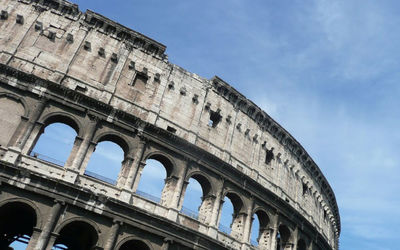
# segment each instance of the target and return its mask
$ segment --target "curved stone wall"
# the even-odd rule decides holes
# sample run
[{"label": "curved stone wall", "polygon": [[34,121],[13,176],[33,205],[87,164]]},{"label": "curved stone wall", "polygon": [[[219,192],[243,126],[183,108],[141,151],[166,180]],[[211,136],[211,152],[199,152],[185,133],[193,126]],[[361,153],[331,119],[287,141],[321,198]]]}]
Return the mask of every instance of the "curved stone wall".
[{"label": "curved stone wall", "polygon": [[[34,210],[38,221],[43,221],[43,214],[51,214],[53,220],[36,224],[29,244],[35,249],[43,249],[56,243],[61,231],[69,232],[69,227],[62,225],[85,225],[96,240],[96,247],[111,249],[121,249],[128,244],[145,244],[151,249],[199,248],[206,249],[247,249],[256,248],[249,243],[252,218],[255,214],[263,220],[258,244],[260,249],[276,249],[278,232],[282,249],[337,249],[340,230],[340,216],[333,191],[318,167],[299,143],[267,114],[220,78],[205,79],[168,62],[164,45],[91,11],[80,12],[76,5],[60,0],[0,0],[0,76],[1,148],[0,206],[18,200],[16,204],[21,207],[29,201],[39,205]],[[70,156],[63,167],[32,156],[32,150],[45,127],[55,122],[62,122],[74,128],[77,134]],[[105,140],[117,143],[124,151],[125,156],[116,185],[85,175],[85,169],[96,144]],[[136,193],[142,170],[147,159],[157,159],[166,167],[167,176],[160,203],[152,201]],[[198,217],[192,218],[180,212],[187,183],[190,176],[199,181],[205,191]],[[222,200],[226,196],[233,200],[235,212],[230,236],[218,230]]]}]

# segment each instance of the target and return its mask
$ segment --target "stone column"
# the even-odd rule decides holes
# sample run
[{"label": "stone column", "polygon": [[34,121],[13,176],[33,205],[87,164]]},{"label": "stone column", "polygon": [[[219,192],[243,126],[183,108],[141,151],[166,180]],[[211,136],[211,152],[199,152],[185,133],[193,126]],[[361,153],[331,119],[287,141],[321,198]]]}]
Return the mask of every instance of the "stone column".
[{"label": "stone column", "polygon": [[43,227],[42,232],[41,232],[36,245],[33,249],[38,250],[45,250],[48,244],[51,232],[53,231],[56,224],[58,220],[61,208],[64,203],[56,200],[50,212],[47,216],[47,219]]},{"label": "stone column", "polygon": [[219,223],[220,217],[220,211],[222,207],[223,202],[223,192],[225,179],[221,178],[220,184],[218,188],[219,190],[216,194],[215,200],[213,205],[212,207],[212,211],[210,221],[210,226],[208,234],[210,237],[215,238],[217,237]]},{"label": "stone column", "polygon": [[[273,228],[260,228],[260,234],[258,238],[259,249],[263,250],[267,250],[272,249],[271,247],[272,239],[273,234],[274,236],[274,232]],[[274,249],[275,250],[276,248]]]},{"label": "stone column", "polygon": [[187,186],[189,183],[186,179],[187,171],[188,173],[189,165],[191,164],[189,160],[185,158],[186,162],[186,163],[180,171],[179,174],[175,189],[173,190],[172,199],[170,206],[171,207],[176,209],[179,210],[181,209],[183,204],[185,193]]},{"label": "stone column", "polygon": [[72,152],[67,162],[66,166],[70,168],[78,171],[81,167],[85,159],[91,145],[91,141],[95,133],[97,128],[98,120],[96,117],[90,117],[90,122],[85,133],[81,139],[81,137],[77,137],[74,144],[74,149],[75,147],[75,143],[78,144],[75,151]]},{"label": "stone column", "polygon": [[178,195],[179,199],[177,207],[177,210],[180,211],[182,209],[185,196],[187,187],[189,183],[189,181],[182,181],[187,178],[185,177],[181,177],[180,183],[177,184],[180,185],[180,194]]},{"label": "stone column", "polygon": [[160,204],[163,206],[170,208],[176,208],[173,203],[175,201],[174,197],[175,189],[177,188],[177,184],[180,178],[177,176],[172,175],[172,176],[166,178],[164,187],[162,191]]},{"label": "stone column", "polygon": [[36,124],[36,123],[43,112],[47,104],[47,99],[43,98],[42,98],[34,109],[33,108],[29,119],[26,123],[25,121],[25,126],[22,128],[20,133],[17,137],[16,142],[13,146],[15,146],[22,150],[24,147],[34,128]]},{"label": "stone column", "polygon": [[85,172],[87,166],[89,162],[90,158],[95,150],[97,143],[90,141],[87,149],[86,152],[83,157],[82,162],[78,168],[79,174],[83,175]]},{"label": "stone column", "polygon": [[59,234],[55,233],[51,233],[49,239],[47,246],[45,249],[48,250],[52,250],[53,247],[57,238],[59,237]]},{"label": "stone column", "polygon": [[219,221],[220,217],[220,210],[222,207],[224,200],[223,194],[224,184],[225,179],[221,179],[220,187],[219,188],[219,192],[217,192],[217,193],[213,208],[212,210],[211,221],[210,225],[215,227],[218,228]]},{"label": "stone column", "polygon": [[240,240],[244,241],[245,237],[244,233],[245,225],[244,225],[246,220],[248,216],[248,214],[241,212],[239,213],[234,215],[234,218],[231,227],[231,235],[237,239]]},{"label": "stone column", "polygon": [[129,175],[130,169],[131,169],[134,162],[134,156],[130,154],[125,157],[122,163],[121,169],[117,179],[117,184],[115,185],[119,188],[124,188],[125,185],[127,181],[127,179]]},{"label": "stone column", "polygon": [[274,219],[275,219],[273,225],[272,229],[271,244],[271,249],[275,250],[276,248],[277,250],[277,243],[278,243],[276,239],[278,231],[278,216],[276,215]]},{"label": "stone column", "polygon": [[296,227],[293,233],[291,238],[292,238],[293,243],[291,244],[293,245],[291,249],[297,249],[297,246],[299,238],[299,232],[297,227]]},{"label": "stone column", "polygon": [[73,169],[73,168],[72,164],[76,157],[78,151],[82,143],[83,139],[82,137],[76,136],[74,141],[73,146],[70,152],[70,154],[67,160],[64,165],[65,168]]},{"label": "stone column", "polygon": [[24,143],[22,147],[22,144],[21,142],[22,149],[21,150],[22,155],[23,154],[28,154],[33,148],[40,136],[44,131],[44,124],[40,122],[35,122],[30,130]]},{"label": "stone column", "polygon": [[124,187],[124,189],[130,190],[131,192],[135,192],[139,183],[142,170],[145,166],[145,162],[142,162],[142,158],[144,153],[147,142],[146,138],[142,136],[140,140],[136,149],[136,153],[134,154],[133,163],[130,165],[128,173]]},{"label": "stone column", "polygon": [[253,197],[251,203],[247,211],[247,215],[245,218],[243,229],[243,242],[247,242],[247,244],[250,240],[250,237],[252,225],[252,223],[254,219],[253,215],[253,211],[255,203]]},{"label": "stone column", "polygon": [[212,216],[213,210],[213,205],[214,205],[216,200],[216,196],[214,195],[209,195],[202,197],[202,202],[199,209],[199,221],[200,221],[208,225],[210,225],[211,221],[211,218],[210,213]]},{"label": "stone column", "polygon": [[40,235],[42,231],[41,230],[41,229],[34,227],[33,230],[32,236],[30,238],[28,244],[26,248],[28,250],[35,249],[34,247],[37,243]]},{"label": "stone column", "polygon": [[122,222],[115,220],[114,219],[113,224],[110,230],[108,238],[106,241],[104,248],[104,250],[113,250],[115,245],[116,240],[118,236],[120,226],[122,225]]}]

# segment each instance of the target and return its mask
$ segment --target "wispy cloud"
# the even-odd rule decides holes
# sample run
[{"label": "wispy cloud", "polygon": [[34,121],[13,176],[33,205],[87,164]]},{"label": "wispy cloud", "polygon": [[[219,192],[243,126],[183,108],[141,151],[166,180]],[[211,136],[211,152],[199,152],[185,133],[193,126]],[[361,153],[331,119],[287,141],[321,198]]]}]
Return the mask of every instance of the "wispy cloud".
[{"label": "wispy cloud", "polygon": [[[342,219],[341,249],[384,250],[397,249],[396,234],[400,222],[398,209],[400,200],[399,194],[400,158],[398,151],[400,144],[400,135],[398,131],[400,124],[400,84],[399,60],[400,48],[400,34],[397,30],[400,23],[400,17],[397,12],[400,7],[399,1],[345,0],[330,1],[326,0],[263,1],[255,0],[250,3],[238,0],[229,2],[211,1],[180,1],[158,2],[154,0],[135,3],[119,0],[117,4],[106,1],[76,1],[96,9],[100,12],[165,43],[168,47],[169,58],[173,62],[205,77],[217,74],[267,111],[290,132],[303,145],[318,164],[332,185],[336,194]],[[149,176],[157,176],[157,171]]]}]

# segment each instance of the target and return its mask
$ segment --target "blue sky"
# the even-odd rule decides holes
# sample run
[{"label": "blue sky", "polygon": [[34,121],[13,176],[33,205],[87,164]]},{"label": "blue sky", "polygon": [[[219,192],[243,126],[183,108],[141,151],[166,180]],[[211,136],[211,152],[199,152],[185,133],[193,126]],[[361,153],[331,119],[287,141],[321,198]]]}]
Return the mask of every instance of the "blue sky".
[{"label": "blue sky", "polygon": [[170,61],[190,71],[207,78],[217,75],[229,83],[265,110],[300,142],[323,171],[335,192],[341,215],[342,229],[339,247],[344,250],[398,250],[400,219],[400,155],[400,134],[397,130],[400,126],[400,70],[400,34],[398,30],[400,22],[400,1],[346,0],[292,0],[213,1],[203,0],[139,1],[117,0],[73,0],[82,10],[91,9],[146,35],[166,45]]},{"label": "blue sky", "polygon": [[322,0],[266,1],[209,1],[205,0],[179,1],[131,1],[75,0],[82,10],[91,9],[165,44],[171,62],[207,78],[218,75],[252,100],[265,110],[294,136],[306,149],[320,167],[335,191],[342,219],[341,249],[348,250],[360,249],[364,250],[397,249],[400,220],[400,155],[400,135],[397,130],[400,125],[400,70],[400,34],[397,30],[400,23],[400,1],[346,0],[326,1]]}]

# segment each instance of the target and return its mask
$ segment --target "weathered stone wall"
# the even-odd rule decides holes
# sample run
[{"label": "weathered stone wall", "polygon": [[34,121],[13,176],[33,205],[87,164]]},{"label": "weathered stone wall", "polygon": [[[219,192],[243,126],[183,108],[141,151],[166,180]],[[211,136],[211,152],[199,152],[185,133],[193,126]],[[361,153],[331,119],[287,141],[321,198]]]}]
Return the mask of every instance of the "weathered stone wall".
[{"label": "weathered stone wall", "polygon": [[[337,249],[340,230],[340,220],[334,194],[322,173],[305,151],[290,135],[264,112],[218,77],[209,80],[196,75],[168,62],[164,45],[90,11],[80,12],[76,6],[65,1],[32,1],[0,0],[1,11],[0,30],[0,63],[16,70],[48,81],[76,92],[112,107],[107,119],[112,121],[120,111],[132,115],[147,123],[171,132],[188,142],[212,154],[226,163],[226,171],[233,168],[246,175],[271,192],[294,209],[321,233],[333,249]],[[12,144],[10,135],[18,128],[18,120],[11,117],[26,116],[21,107],[7,97],[0,96],[0,104],[11,108],[1,109],[3,113],[11,109],[15,111],[8,120],[7,134],[0,137],[2,145]],[[171,200],[179,184],[171,180],[164,191],[165,200]],[[31,92],[40,96],[51,91],[38,84],[31,88]],[[76,160],[70,159],[71,168],[84,166],[89,156],[79,164]],[[27,140],[28,144],[33,145],[36,137],[33,133]],[[168,207],[178,204],[178,198],[172,201],[177,204],[162,204]],[[18,80],[8,81],[8,85],[16,85]],[[268,152],[272,152],[270,161],[266,160]],[[30,148],[25,145],[24,153],[28,153]],[[86,117],[87,124],[90,128],[90,121]],[[121,176],[124,181],[128,176]]]}]

